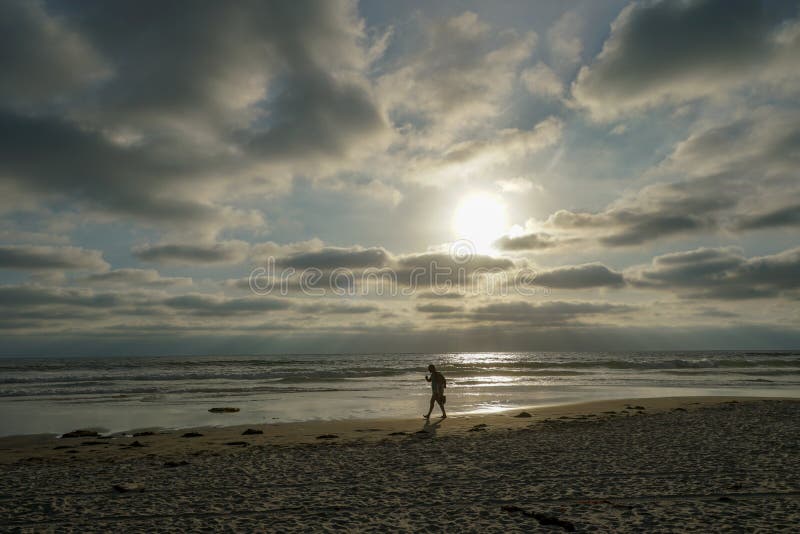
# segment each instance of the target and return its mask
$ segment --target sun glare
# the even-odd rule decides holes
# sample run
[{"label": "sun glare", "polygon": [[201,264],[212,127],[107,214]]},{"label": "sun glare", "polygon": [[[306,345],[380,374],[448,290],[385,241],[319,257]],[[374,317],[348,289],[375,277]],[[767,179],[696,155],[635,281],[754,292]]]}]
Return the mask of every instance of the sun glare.
[{"label": "sun glare", "polygon": [[453,218],[453,229],[458,239],[466,239],[471,241],[478,252],[484,253],[492,250],[493,242],[503,235],[507,229],[507,220],[506,207],[500,199],[492,194],[476,193],[463,198],[456,208]]}]

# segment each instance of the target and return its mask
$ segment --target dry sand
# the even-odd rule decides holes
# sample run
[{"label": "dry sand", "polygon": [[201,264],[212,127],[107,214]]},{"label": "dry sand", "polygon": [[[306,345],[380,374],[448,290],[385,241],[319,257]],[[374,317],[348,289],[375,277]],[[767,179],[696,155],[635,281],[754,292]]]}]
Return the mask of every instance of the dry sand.
[{"label": "dry sand", "polygon": [[192,429],[203,436],[181,437],[190,429],[133,437],[118,435],[109,439],[30,436],[0,438],[0,528],[4,531],[246,531],[329,530],[502,532],[511,531],[631,531],[640,532],[797,531],[800,520],[800,401],[750,398],[689,397],[606,401],[530,410],[532,417],[513,417],[519,413],[452,417],[443,421],[399,420],[322,422],[252,426],[264,434],[242,435],[246,427]]}]

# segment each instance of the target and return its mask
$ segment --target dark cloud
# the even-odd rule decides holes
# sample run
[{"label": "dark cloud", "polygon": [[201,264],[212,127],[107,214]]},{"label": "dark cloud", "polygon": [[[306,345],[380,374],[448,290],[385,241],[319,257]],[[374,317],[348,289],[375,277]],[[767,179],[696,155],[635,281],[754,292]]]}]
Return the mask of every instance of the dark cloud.
[{"label": "dark cloud", "polygon": [[770,228],[787,227],[795,227],[800,226],[800,205],[791,205],[786,207],[780,208],[767,212],[758,214],[741,216],[736,222],[736,228],[740,230],[754,230]]},{"label": "dark cloud", "polygon": [[258,314],[266,312],[289,309],[291,305],[288,301],[264,296],[252,297],[231,298],[201,294],[188,294],[169,298],[157,303],[182,312],[202,316],[216,316],[223,317],[231,315]]},{"label": "dark cloud", "polygon": [[155,269],[145,269],[123,268],[101,273],[91,274],[79,280],[90,284],[109,285],[160,287],[183,286],[192,285],[192,279],[187,277],[162,277]]},{"label": "dark cloud", "polygon": [[137,258],[143,261],[172,264],[203,264],[238,263],[244,260],[248,254],[249,248],[246,243],[238,241],[231,241],[202,245],[169,244],[153,245],[147,245],[134,248],[133,253]]},{"label": "dark cloud", "polygon": [[537,273],[533,283],[542,286],[563,289],[580,289],[598,287],[621,287],[625,284],[623,275],[599,263],[593,263],[580,265],[562,267]]},{"label": "dark cloud", "polygon": [[732,248],[701,248],[690,251],[673,253],[655,257],[649,266],[629,269],[625,276],[631,284],[637,287],[672,291],[688,298],[699,299],[707,298],[733,300],[755,298],[769,298],[800,289],[800,249],[790,249],[777,254],[759,257],[746,258],[739,249]]},{"label": "dark cloud", "polygon": [[102,59],[83,36],[66,26],[61,19],[48,15],[42,2],[6,0],[0,4],[0,49],[5,51],[0,57],[0,107],[26,107],[51,104],[54,99],[67,95],[108,74]]},{"label": "dark cloud", "polygon": [[61,247],[26,245],[6,245],[0,247],[0,269],[27,270],[76,270],[105,271],[111,266],[103,259],[102,252],[97,250],[90,250],[78,247]]},{"label": "dark cloud", "polygon": [[[368,65],[364,31],[355,2],[309,0],[297,2],[175,2],[158,6],[132,1],[115,2],[89,1],[59,9],[57,18],[46,12],[58,6],[28,2],[6,2],[2,48],[15,51],[0,60],[6,75],[0,85],[0,176],[12,186],[35,192],[43,200],[69,199],[106,215],[132,217],[142,222],[213,237],[220,228],[264,224],[257,211],[243,212],[217,203],[226,183],[257,184],[263,190],[275,190],[298,170],[343,164],[352,153],[371,150],[391,132],[366,75]],[[36,101],[57,96],[58,103],[29,113],[18,110],[17,101]]]},{"label": "dark cloud", "polygon": [[517,236],[505,236],[496,241],[495,245],[498,249],[506,251],[540,250],[554,248],[561,242],[556,238],[548,233],[540,232],[536,232]]},{"label": "dark cloud", "polygon": [[457,312],[463,309],[461,306],[455,306],[440,304],[431,303],[431,304],[416,305],[416,310],[420,312],[432,314],[447,314]]},{"label": "dark cloud", "polygon": [[647,186],[636,193],[624,197],[600,212],[574,212],[560,209],[541,224],[556,235],[551,241],[564,245],[593,239],[603,245],[612,247],[637,245],[662,238],[715,231],[720,228],[722,215],[734,209],[750,186],[741,182],[738,178],[725,175],[716,175],[707,177],[671,183]]},{"label": "dark cloud", "polygon": [[381,309],[377,306],[365,304],[353,304],[337,302],[315,302],[317,303],[302,306],[300,310],[307,313],[317,314],[354,315],[374,313]]},{"label": "dark cloud", "polygon": [[606,303],[555,301],[537,304],[521,301],[488,304],[477,308],[467,315],[470,319],[482,321],[501,322],[515,322],[535,324],[541,326],[555,326],[573,323],[580,318],[586,316],[604,316],[610,314],[622,313],[634,310],[633,306]]},{"label": "dark cloud", "polygon": [[67,306],[77,308],[113,308],[123,303],[124,299],[113,293],[96,293],[85,289],[65,288],[47,288],[32,286],[0,286],[0,306],[23,312],[26,308],[35,307],[42,307],[49,313],[60,313],[59,306]]},{"label": "dark cloud", "polygon": [[747,82],[788,76],[786,70],[795,64],[799,41],[790,31],[784,38],[775,38],[785,28],[784,21],[770,16],[762,3],[745,0],[693,0],[681,2],[666,1],[633,3],[624,9],[612,26],[611,34],[593,64],[582,67],[573,86],[573,95],[579,104],[588,108],[595,117],[608,118],[627,111],[646,108],[668,100],[677,101],[714,95]]},{"label": "dark cloud", "polygon": [[325,271],[339,268],[352,269],[361,269],[371,267],[385,267],[391,258],[386,250],[381,248],[345,248],[327,247],[320,250],[297,253],[286,257],[277,258],[276,265],[283,267],[292,267],[296,269],[316,268]]}]

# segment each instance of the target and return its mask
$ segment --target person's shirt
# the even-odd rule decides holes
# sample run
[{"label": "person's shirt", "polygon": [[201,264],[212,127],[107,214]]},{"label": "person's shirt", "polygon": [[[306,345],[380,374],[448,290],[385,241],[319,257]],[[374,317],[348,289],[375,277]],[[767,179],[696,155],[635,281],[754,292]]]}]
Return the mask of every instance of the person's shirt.
[{"label": "person's shirt", "polygon": [[432,373],[431,380],[432,391],[436,393],[442,393],[444,389],[444,385],[445,381],[444,376],[440,372],[436,371],[436,372]]}]

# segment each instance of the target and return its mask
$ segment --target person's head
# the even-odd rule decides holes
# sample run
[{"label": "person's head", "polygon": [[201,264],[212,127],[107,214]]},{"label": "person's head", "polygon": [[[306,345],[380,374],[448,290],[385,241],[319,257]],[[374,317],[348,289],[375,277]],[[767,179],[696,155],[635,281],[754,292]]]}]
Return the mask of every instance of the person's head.
[{"label": "person's head", "polygon": [[428,371],[431,372],[435,372],[436,370],[434,365],[432,364],[431,363],[428,367]]}]

